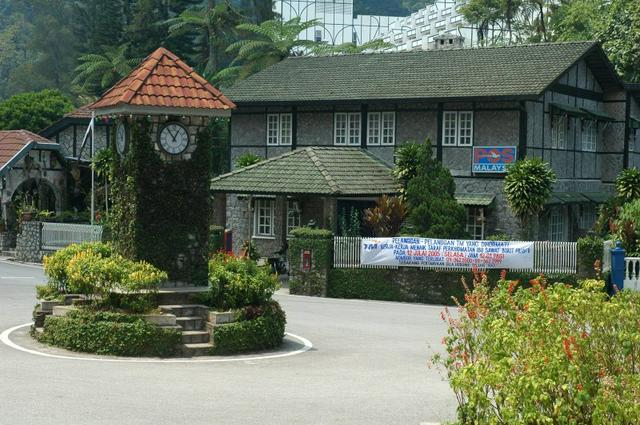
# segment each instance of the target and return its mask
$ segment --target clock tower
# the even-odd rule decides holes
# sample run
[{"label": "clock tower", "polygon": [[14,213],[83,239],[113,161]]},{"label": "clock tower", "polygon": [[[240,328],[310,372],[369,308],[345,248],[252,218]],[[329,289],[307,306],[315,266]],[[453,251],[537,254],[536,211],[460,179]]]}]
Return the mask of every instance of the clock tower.
[{"label": "clock tower", "polygon": [[111,187],[112,206],[109,221],[114,245],[120,253],[130,258],[146,260],[169,273],[171,280],[193,283],[206,283],[209,221],[211,216],[210,194],[208,187],[211,176],[212,134],[214,121],[227,120],[235,105],[218,90],[175,55],[164,48],[159,48],[149,56],[135,69],[90,106],[98,116],[109,117],[115,126],[110,146],[113,152],[113,180]]}]

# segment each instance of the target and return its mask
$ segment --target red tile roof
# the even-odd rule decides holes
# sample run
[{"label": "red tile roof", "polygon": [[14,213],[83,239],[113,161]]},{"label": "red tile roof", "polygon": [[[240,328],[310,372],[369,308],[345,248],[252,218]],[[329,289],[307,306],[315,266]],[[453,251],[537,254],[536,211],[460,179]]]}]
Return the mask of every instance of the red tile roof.
[{"label": "red tile roof", "polygon": [[66,118],[90,119],[92,115],[92,111],[89,104],[80,107],[64,115],[63,119]]},{"label": "red tile roof", "polygon": [[97,101],[90,106],[91,109],[102,109],[125,105],[147,107],[158,107],[217,110],[229,110],[235,108],[235,104],[174,54],[166,49],[159,48],[149,56],[127,76],[110,89]]},{"label": "red tile roof", "polygon": [[51,144],[52,146],[57,146],[57,144],[45,138],[25,130],[11,130],[9,131],[0,131],[0,171],[27,145],[33,142]]}]

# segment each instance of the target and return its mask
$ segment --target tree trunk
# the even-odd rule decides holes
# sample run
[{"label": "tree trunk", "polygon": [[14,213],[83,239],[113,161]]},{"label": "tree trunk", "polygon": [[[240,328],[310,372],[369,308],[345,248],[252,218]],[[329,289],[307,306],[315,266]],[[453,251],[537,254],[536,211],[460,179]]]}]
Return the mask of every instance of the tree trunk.
[{"label": "tree trunk", "polygon": [[209,15],[213,9],[217,6],[217,0],[208,0],[206,15],[207,30],[208,58],[206,68],[209,72],[214,73],[218,71],[218,63],[215,49],[214,36],[216,30],[214,27],[214,22],[211,20]]}]

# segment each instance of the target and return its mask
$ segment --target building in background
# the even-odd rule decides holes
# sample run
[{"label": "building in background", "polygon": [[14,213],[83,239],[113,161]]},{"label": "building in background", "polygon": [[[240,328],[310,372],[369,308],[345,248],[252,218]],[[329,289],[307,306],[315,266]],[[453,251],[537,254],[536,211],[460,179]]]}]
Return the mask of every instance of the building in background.
[{"label": "building in background", "polygon": [[279,0],[274,2],[273,9],[285,21],[298,17],[304,22],[316,19],[320,21],[320,25],[311,28],[300,34],[299,38],[303,40],[321,41],[336,45],[347,43],[363,44],[373,40],[380,39],[389,32],[390,24],[399,18],[395,16],[357,15],[354,10],[354,0]]}]

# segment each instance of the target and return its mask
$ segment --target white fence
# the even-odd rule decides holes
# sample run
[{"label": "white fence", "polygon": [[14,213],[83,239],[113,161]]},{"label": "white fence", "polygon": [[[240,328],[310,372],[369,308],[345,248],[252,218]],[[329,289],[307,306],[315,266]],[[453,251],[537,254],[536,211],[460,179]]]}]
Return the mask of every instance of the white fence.
[{"label": "white fence", "polygon": [[640,257],[625,257],[625,271],[624,275],[623,288],[632,290],[636,291],[640,291]]},{"label": "white fence", "polygon": [[[577,273],[577,242],[562,242],[536,241],[534,244],[534,267],[531,269],[518,269],[512,271],[519,271],[541,273],[565,273],[570,274]],[[361,237],[334,237],[334,268],[398,268],[396,267],[361,265],[360,260]],[[437,270],[451,270],[453,271],[461,269],[450,269],[438,267]],[[424,269],[433,268],[435,267],[420,267]]]},{"label": "white fence", "polygon": [[102,240],[102,236],[103,230],[102,226],[96,225],[71,224],[65,223],[48,223],[44,222],[42,226],[41,239],[41,248],[45,250],[55,250],[63,248],[71,244],[87,242],[98,242]]}]

